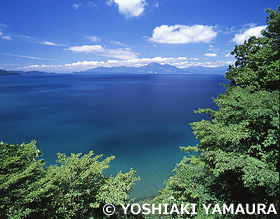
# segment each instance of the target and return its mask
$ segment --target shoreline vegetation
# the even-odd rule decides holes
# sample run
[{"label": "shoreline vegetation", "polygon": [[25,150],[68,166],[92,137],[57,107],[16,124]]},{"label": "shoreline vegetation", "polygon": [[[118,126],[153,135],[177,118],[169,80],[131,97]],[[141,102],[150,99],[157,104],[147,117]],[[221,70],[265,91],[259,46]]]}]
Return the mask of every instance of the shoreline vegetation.
[{"label": "shoreline vegetation", "polygon": [[[136,201],[127,199],[133,186],[140,178],[135,176],[136,171],[132,169],[126,173],[119,172],[116,176],[105,177],[102,172],[109,167],[109,162],[115,158],[113,156],[104,158],[100,155],[94,155],[92,151],[84,155],[80,153],[67,156],[61,153],[57,154],[60,166],[54,165],[44,168],[44,162],[40,157],[42,152],[36,148],[36,142],[16,145],[0,143],[0,218],[106,218],[101,209],[104,205],[110,203],[116,205],[116,212],[113,218],[209,218],[202,206],[206,204],[219,203],[231,205],[261,203],[265,205],[273,204],[279,211],[279,172],[280,168],[279,155],[280,136],[279,131],[280,49],[280,5],[277,10],[267,9],[267,28],[262,31],[262,37],[251,37],[241,45],[236,45],[231,54],[235,56],[236,60],[235,65],[229,66],[225,78],[230,80],[230,84],[226,85],[227,90],[225,94],[220,94],[214,101],[218,107],[217,111],[210,109],[200,109],[195,113],[205,113],[209,115],[209,120],[204,120],[190,124],[199,142],[196,146],[181,147],[181,150],[188,153],[192,152],[193,156],[185,156],[173,171],[174,175],[165,182],[165,186],[156,197],[151,199],[137,200],[140,204],[146,203],[155,204],[165,203],[170,205],[197,204],[196,215],[147,215],[122,214],[121,206]],[[226,218],[279,218],[274,214],[256,214],[250,215],[237,215],[227,214]],[[211,218],[225,218],[224,215],[214,214]],[[214,210],[211,206],[209,212]]]}]

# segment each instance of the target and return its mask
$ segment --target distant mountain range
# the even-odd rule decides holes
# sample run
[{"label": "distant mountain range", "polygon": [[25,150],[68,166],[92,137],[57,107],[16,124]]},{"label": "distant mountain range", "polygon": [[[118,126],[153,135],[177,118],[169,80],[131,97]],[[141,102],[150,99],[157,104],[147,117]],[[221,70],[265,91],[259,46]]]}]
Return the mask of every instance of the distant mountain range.
[{"label": "distant mountain range", "polygon": [[21,75],[18,73],[14,73],[0,69],[0,75]]},{"label": "distant mountain range", "polygon": [[17,73],[21,75],[37,75],[52,74],[57,74],[55,73],[51,73],[40,71],[26,71],[28,72],[22,71],[8,71],[11,73]]},{"label": "distant mountain range", "polygon": [[[167,64],[162,65],[158,63],[154,62],[147,65],[139,67],[128,67],[124,66],[116,67],[99,67],[91,69],[85,71],[75,72],[72,73],[76,74],[106,74],[110,73],[133,74],[189,74],[217,74],[224,75],[226,72],[227,68],[226,66],[220,67],[203,67],[199,66],[183,68],[178,68],[174,66]],[[9,71],[1,70],[0,68],[0,75],[36,75],[57,74],[55,73],[51,73],[39,71],[30,71],[26,72],[22,71]]]},{"label": "distant mountain range", "polygon": [[158,63],[154,62],[147,65],[139,67],[127,67],[123,66],[117,67],[99,67],[91,69],[85,71],[75,72],[72,73],[76,74],[94,74],[99,73],[103,74],[110,73],[119,73],[138,74],[181,74],[185,73],[198,74],[225,74],[227,68],[226,66],[220,67],[202,67],[200,66],[184,68],[178,68],[174,66],[168,64],[162,65]]},{"label": "distant mountain range", "polygon": [[50,74],[54,74],[56,73],[51,73],[39,71],[26,71],[28,72],[20,71],[8,71],[0,69],[0,75],[39,75]]}]

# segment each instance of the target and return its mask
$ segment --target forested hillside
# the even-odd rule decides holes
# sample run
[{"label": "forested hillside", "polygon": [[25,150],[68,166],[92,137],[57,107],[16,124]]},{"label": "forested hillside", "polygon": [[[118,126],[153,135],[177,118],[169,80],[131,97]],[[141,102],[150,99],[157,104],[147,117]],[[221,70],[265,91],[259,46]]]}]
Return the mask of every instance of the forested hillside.
[{"label": "forested hillside", "polygon": [[[236,61],[234,66],[230,66],[225,77],[230,80],[230,85],[226,85],[227,89],[226,94],[220,94],[214,101],[219,109],[215,110],[209,109],[200,109],[195,113],[207,113],[211,119],[192,123],[193,132],[199,140],[199,145],[180,148],[184,151],[193,153],[192,157],[185,157],[174,170],[175,175],[169,178],[165,187],[153,201],[158,203],[167,201],[171,203],[195,203],[199,205],[198,215],[189,216],[196,218],[210,218],[201,207],[202,203],[251,204],[256,203],[273,204],[279,208],[279,172],[280,168],[279,157],[279,120],[280,44],[280,20],[279,7],[277,11],[268,9],[267,27],[262,33],[263,37],[252,37],[241,45],[236,45],[231,54],[235,56]],[[277,218],[278,216],[262,215],[247,215],[243,218]],[[240,218],[240,215],[227,215],[227,217]],[[220,218],[225,218],[222,214]]]}]

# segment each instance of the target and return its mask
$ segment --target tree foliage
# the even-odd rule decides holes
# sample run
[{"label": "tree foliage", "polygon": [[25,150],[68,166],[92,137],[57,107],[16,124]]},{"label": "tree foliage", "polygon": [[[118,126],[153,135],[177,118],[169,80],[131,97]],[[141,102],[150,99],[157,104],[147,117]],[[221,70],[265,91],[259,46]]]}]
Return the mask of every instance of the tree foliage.
[{"label": "tree foliage", "polygon": [[59,166],[55,165],[43,168],[44,162],[40,157],[41,151],[36,148],[35,140],[29,144],[11,145],[0,142],[0,156],[1,160],[0,167],[0,218],[99,218],[104,218],[102,208],[104,204],[111,203],[117,206],[128,201],[129,192],[132,190],[132,185],[139,179],[134,176],[136,172],[132,169],[128,172],[124,174],[120,172],[114,177],[108,177],[104,176],[103,171],[109,167],[109,162],[114,158],[113,156],[103,159],[101,155],[94,156],[93,152],[83,155],[81,153],[68,156],[64,154],[57,154],[58,158]]},{"label": "tree foliage", "polygon": [[236,57],[235,66],[231,65],[228,70],[225,77],[231,81],[231,86],[237,85],[241,87],[246,87],[250,85],[254,86],[255,89],[275,90],[279,89],[279,85],[280,77],[279,73],[280,71],[280,29],[279,6],[277,11],[270,9],[266,10],[269,14],[266,19],[267,25],[268,25],[266,29],[262,31],[263,37],[251,37],[241,45],[236,45],[234,50],[230,53]]},{"label": "tree foliage", "polygon": [[[175,175],[170,177],[166,183],[166,186],[154,200],[159,203],[169,201],[173,203],[198,203],[201,214],[186,216],[173,216],[169,218],[210,218],[201,209],[201,203],[242,203],[261,203],[268,204],[272,203],[279,208],[279,168],[279,125],[280,51],[280,5],[277,10],[268,9],[267,28],[262,31],[262,37],[251,37],[241,45],[236,45],[232,53],[236,59],[235,65],[230,65],[225,77],[230,80],[230,84],[226,86],[227,90],[225,94],[221,94],[214,100],[219,110],[205,109],[200,109],[195,113],[207,113],[211,119],[192,123],[192,127],[199,142],[195,147],[182,148],[183,151],[192,152],[190,158],[185,157],[174,170]],[[272,218],[277,215],[246,215],[246,218]],[[241,217],[237,215],[226,215],[227,218]],[[218,218],[219,214],[213,217]]]}]

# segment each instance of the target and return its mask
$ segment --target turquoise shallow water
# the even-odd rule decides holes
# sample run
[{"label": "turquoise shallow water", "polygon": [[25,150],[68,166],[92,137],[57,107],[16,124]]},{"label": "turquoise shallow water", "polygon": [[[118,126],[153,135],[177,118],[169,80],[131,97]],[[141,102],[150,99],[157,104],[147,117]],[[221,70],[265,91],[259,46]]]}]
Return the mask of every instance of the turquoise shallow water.
[{"label": "turquoise shallow water", "polygon": [[110,169],[105,173],[114,175],[120,170],[124,172],[132,168],[136,170],[141,179],[134,188],[131,197],[136,198],[144,198],[156,195],[158,190],[163,187],[163,183],[171,173],[175,166],[185,154],[179,150],[179,146],[195,145],[197,142],[188,123],[208,118],[204,115],[196,115],[193,111],[199,108],[216,108],[211,98],[226,90],[218,83],[227,83],[223,76],[205,75],[93,75],[89,76],[65,75],[35,76],[24,76],[0,76],[0,140],[9,143],[16,143],[29,142],[33,139],[37,140],[37,145],[43,152],[47,165],[55,164],[56,158],[56,153],[61,152],[68,154],[81,152],[86,153],[91,150],[96,154],[115,155],[116,159],[111,162]]}]

